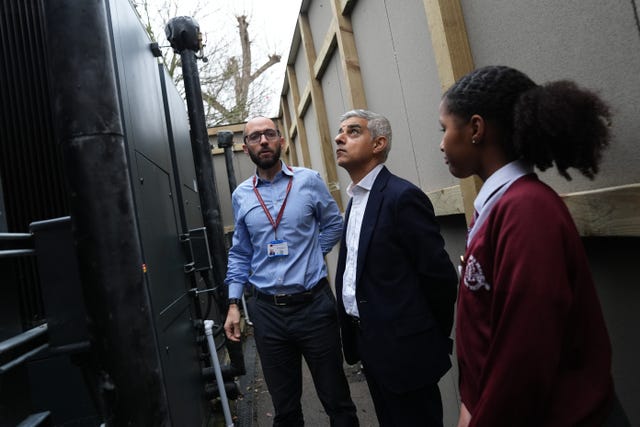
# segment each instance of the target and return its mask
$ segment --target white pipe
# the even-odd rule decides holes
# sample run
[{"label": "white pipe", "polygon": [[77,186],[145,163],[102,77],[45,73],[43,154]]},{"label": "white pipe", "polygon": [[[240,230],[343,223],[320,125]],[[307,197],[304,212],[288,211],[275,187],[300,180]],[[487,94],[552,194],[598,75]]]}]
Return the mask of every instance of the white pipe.
[{"label": "white pipe", "polygon": [[214,322],[211,320],[205,320],[204,323],[205,333],[207,338],[210,355],[214,370],[224,415],[227,427],[234,427],[230,411],[229,404],[225,389],[219,361],[213,337],[213,331]]},{"label": "white pipe", "polygon": [[245,321],[248,325],[253,326],[253,324],[250,319],[248,310],[245,298],[244,293],[242,295],[242,299],[241,299],[244,311],[245,319]]}]

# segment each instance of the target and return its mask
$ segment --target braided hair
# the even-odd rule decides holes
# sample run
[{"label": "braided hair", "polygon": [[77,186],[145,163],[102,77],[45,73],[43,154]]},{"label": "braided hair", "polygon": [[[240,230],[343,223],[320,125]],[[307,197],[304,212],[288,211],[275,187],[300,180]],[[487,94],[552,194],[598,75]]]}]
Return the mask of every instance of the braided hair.
[{"label": "braided hair", "polygon": [[543,171],[555,165],[561,175],[571,181],[567,169],[571,167],[578,169],[582,174],[591,179],[598,173],[602,152],[610,143],[610,108],[596,93],[565,80],[538,85],[524,73],[506,66],[487,66],[476,70],[464,76],[445,92],[443,100],[448,112],[467,122],[475,114],[482,116],[486,122],[492,123],[502,131],[503,138],[499,142],[506,155],[512,159],[524,159]]}]

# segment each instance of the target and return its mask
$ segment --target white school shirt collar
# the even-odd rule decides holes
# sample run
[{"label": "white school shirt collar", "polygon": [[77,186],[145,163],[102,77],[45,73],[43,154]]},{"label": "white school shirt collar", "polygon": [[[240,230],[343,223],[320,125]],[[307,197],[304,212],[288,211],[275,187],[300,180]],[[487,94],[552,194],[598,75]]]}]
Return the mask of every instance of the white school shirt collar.
[{"label": "white school shirt collar", "polygon": [[516,160],[505,165],[492,174],[484,183],[474,202],[474,207],[478,215],[469,233],[467,240],[468,245],[476,233],[488,216],[493,206],[510,186],[514,182],[522,176],[533,173],[533,166],[527,162],[522,160]]}]

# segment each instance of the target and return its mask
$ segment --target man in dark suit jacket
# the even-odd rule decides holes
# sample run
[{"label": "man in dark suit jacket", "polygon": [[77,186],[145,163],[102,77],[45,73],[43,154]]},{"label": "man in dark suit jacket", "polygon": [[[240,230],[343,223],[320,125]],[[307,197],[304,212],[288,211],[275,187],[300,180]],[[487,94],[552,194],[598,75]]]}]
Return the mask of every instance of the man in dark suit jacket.
[{"label": "man in dark suit jacket", "polygon": [[388,120],[381,115],[364,110],[353,110],[342,115],[339,132],[335,138],[337,163],[347,170],[352,181],[346,192],[352,197],[347,209],[336,277],[336,290],[345,359],[351,365],[361,360],[380,426],[442,426],[442,405],[437,382],[451,367],[450,354],[453,342],[448,338],[452,328],[457,279],[455,270],[444,248],[444,243],[429,199],[417,186],[394,175],[383,164],[391,147],[391,128]]}]

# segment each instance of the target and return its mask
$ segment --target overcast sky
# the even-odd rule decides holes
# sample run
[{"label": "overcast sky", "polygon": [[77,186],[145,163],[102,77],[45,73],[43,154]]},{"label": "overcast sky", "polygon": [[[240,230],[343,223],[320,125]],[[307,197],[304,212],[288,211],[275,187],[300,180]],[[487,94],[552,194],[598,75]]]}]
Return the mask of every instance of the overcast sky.
[{"label": "overcast sky", "polygon": [[[237,45],[237,52],[240,52],[240,44],[237,34],[237,22],[235,17],[239,15],[247,15],[249,23],[249,32],[252,42],[252,56],[254,69],[266,62],[269,54],[278,53],[281,57],[281,62],[270,68],[266,77],[266,82],[275,87],[272,111],[268,111],[268,115],[277,115],[279,104],[279,97],[284,80],[284,74],[291,42],[302,0],[177,0],[178,8],[177,16],[186,15],[193,16],[194,5],[199,4],[203,6],[197,11],[195,17],[204,36],[205,43],[215,44],[215,40],[223,38]],[[167,0],[149,0],[158,6]]]},{"label": "overcast sky", "polygon": [[279,104],[279,98],[284,80],[285,69],[290,47],[302,0],[214,0],[210,3],[220,4],[222,12],[227,12],[232,25],[227,31],[237,32],[235,16],[243,14],[247,15],[250,24],[249,30],[252,41],[252,52],[255,58],[254,67],[262,65],[256,61],[266,59],[266,54],[277,53],[282,56],[280,63],[273,66],[270,70],[269,81],[277,88],[269,115],[277,115]]}]

